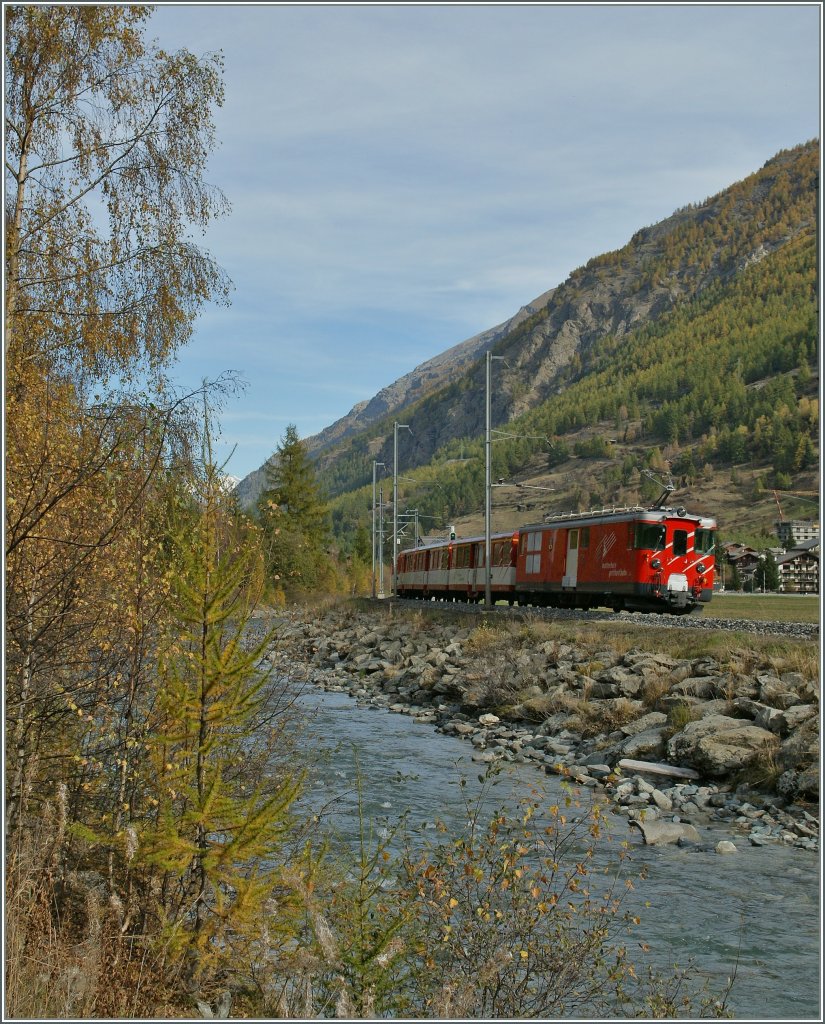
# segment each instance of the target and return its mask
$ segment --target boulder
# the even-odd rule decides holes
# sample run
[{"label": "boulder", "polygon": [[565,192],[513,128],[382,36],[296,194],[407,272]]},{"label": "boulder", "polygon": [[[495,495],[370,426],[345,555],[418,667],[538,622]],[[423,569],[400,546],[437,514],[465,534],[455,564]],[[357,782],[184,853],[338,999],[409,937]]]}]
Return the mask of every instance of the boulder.
[{"label": "boulder", "polygon": [[596,699],[615,698],[619,696],[619,688],[617,684],[592,680],[585,680],[585,685],[589,698]]},{"label": "boulder", "polygon": [[633,736],[653,728],[658,728],[667,724],[667,715],[661,712],[654,711],[644,715],[640,718],[621,726],[621,732],[626,736]]},{"label": "boulder", "polygon": [[797,693],[789,688],[787,684],[774,675],[767,673],[757,674],[757,681],[759,685],[759,698],[761,702],[777,709],[784,710],[798,704],[803,704],[807,701]]},{"label": "boulder", "polygon": [[803,723],[815,717],[818,713],[818,706],[811,704],[795,705],[783,711],[782,716],[787,731],[791,731],[797,728]]},{"label": "boulder", "polygon": [[643,683],[643,677],[625,668],[618,666],[601,671],[596,678],[599,683],[610,685],[615,687],[614,695],[632,697],[637,694]]},{"label": "boulder", "polygon": [[667,752],[670,759],[690,764],[711,776],[722,776],[738,770],[764,755],[766,748],[774,746],[776,742],[772,733],[755,725],[722,715],[715,714],[687,724],[684,730],[672,737],[668,743]]},{"label": "boulder", "polygon": [[620,746],[620,753],[622,757],[646,759],[657,759],[663,756],[665,751],[665,728],[661,726],[657,728],[648,729],[627,738]]},{"label": "boulder", "polygon": [[693,843],[701,843],[700,834],[694,826],[687,823],[677,822],[670,822],[659,820],[638,820],[630,819],[629,824],[636,826],[641,830],[646,845],[660,845],[675,844],[683,840]]},{"label": "boulder", "polygon": [[718,854],[732,854],[738,852],[734,843],[727,840],[723,840],[718,842],[715,848],[715,852]]},{"label": "boulder", "polygon": [[672,811],[673,805],[672,799],[661,791],[661,790],[654,788],[651,794],[651,798],[657,807],[661,810],[667,812]]},{"label": "boulder", "polygon": [[709,676],[693,676],[685,679],[673,686],[670,691],[671,694],[677,694],[705,699],[709,699],[714,696],[716,691],[715,680]]},{"label": "boulder", "polygon": [[818,761],[819,751],[819,723],[817,717],[808,717],[782,741],[779,752],[779,762],[782,767],[788,769],[799,769]]}]

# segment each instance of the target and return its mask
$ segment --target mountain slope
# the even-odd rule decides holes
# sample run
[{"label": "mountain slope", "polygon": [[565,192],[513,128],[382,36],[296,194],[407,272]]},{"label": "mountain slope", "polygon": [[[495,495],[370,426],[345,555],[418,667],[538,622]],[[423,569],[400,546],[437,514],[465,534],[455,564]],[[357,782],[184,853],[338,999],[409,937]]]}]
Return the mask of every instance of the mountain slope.
[{"label": "mountain slope", "polygon": [[[769,536],[778,511],[774,490],[781,491],[786,515],[799,519],[815,515],[818,482],[817,237],[811,229],[725,282],[720,280],[691,301],[679,304],[660,318],[619,338],[609,335],[593,343],[556,393],[508,422],[505,431],[493,434],[493,480],[506,481],[494,491],[495,528],[505,529],[538,520],[545,513],[650,502],[670,477],[679,488],[679,502],[719,519],[728,536]],[[403,475],[398,494],[405,507],[414,507],[430,530],[454,522],[463,536],[480,533],[484,500],[484,441],[480,437],[444,445],[427,466],[407,470],[403,451],[399,452]],[[333,520],[343,541],[370,509],[369,486],[340,495],[333,503]]]},{"label": "mountain slope", "polygon": [[402,408],[413,435],[405,437],[402,459],[405,473],[450,453],[457,455],[456,441],[480,437],[483,431],[484,352],[489,345],[507,362],[494,364],[493,425],[497,428],[536,409],[590,370],[589,353],[606,338],[618,353],[628,339],[702,295],[732,282],[754,265],[764,261],[815,229],[819,158],[817,141],[778,154],[759,171],[704,202],[685,207],[658,224],[638,231],[623,249],[597,256],[508,322],[443,354],[460,353],[461,363],[447,358],[426,387],[427,363],[395,386],[312,440],[322,482],[332,497],[352,491],[371,481],[372,459],[392,463],[392,422]]}]

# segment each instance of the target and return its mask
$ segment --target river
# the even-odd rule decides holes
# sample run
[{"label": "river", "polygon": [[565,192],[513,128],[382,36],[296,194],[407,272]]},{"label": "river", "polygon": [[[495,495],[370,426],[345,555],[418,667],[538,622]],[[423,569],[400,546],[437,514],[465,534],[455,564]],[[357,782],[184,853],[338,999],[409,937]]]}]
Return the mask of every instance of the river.
[{"label": "river", "polygon": [[[820,949],[819,856],[778,845],[753,847],[744,838],[716,829],[707,831],[708,843],[732,837],[739,852],[727,856],[696,848],[644,847],[638,830],[629,828],[625,818],[610,813],[611,831],[620,839],[630,839],[633,866],[647,868],[648,876],[631,895],[641,922],[637,937],[651,946],[650,956],[658,966],[694,961],[698,973],[709,978],[714,992],[721,992],[736,965],[736,979],[728,1004],[737,1019],[820,1020]],[[307,688],[299,701],[311,717],[307,741],[311,749],[331,755],[318,758],[309,774],[304,806],[323,813],[325,824],[353,843],[358,830],[358,773],[366,817],[387,828],[407,811],[410,824],[431,829],[436,818],[450,825],[464,822],[466,796],[481,793],[480,775],[485,768],[471,761],[472,746],[464,741],[435,732],[433,726],[415,723],[410,717],[360,705],[352,696]],[[539,779],[552,800],[561,795],[560,781],[525,766],[512,766],[492,792],[496,805],[527,781]]]}]

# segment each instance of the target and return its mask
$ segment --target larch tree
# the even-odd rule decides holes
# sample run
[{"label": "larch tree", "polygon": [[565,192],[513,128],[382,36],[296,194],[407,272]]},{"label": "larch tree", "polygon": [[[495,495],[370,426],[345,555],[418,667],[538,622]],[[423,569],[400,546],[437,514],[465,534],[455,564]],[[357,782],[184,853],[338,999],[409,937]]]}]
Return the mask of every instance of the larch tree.
[{"label": "larch tree", "polygon": [[278,763],[276,747],[282,744],[278,726],[285,709],[262,658],[274,638],[270,631],[250,640],[249,621],[263,585],[263,557],[255,526],[237,517],[212,454],[207,431],[193,501],[178,508],[170,519],[168,534],[171,546],[169,573],[173,625],[159,661],[157,700],[147,744],[153,769],[146,785],[154,809],[133,822],[140,841],[137,860],[154,872],[165,939],[182,958],[186,976],[205,995],[241,936],[248,942],[265,927],[265,908],[281,866],[280,850],[290,827],[290,810],[301,781]]}]

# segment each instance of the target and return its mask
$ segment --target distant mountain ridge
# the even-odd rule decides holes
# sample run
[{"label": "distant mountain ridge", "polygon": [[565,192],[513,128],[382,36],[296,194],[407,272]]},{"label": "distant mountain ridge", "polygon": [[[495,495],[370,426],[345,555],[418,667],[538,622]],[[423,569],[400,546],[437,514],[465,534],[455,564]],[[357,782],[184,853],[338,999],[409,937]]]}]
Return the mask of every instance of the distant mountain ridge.
[{"label": "distant mountain ridge", "polygon": [[[547,304],[555,289],[550,289],[522,307],[509,319],[452,347],[421,364],[380,391],[373,398],[357,403],[348,413],[320,432],[304,440],[308,452],[312,458],[320,458],[323,453],[365,430],[388,415],[399,415],[412,404],[440,388],[465,369],[469,367],[494,344]],[[246,507],[253,506],[265,484],[266,468],[265,464],[237,483],[236,492],[241,504]]]},{"label": "distant mountain ridge", "polygon": [[453,379],[456,372],[471,365],[490,347],[547,304],[556,289],[551,289],[520,308],[518,312],[507,320],[456,345],[425,362],[380,391],[371,399],[357,404],[348,414],[305,442],[310,454],[316,455],[371,425],[389,413],[398,414],[414,402]]},{"label": "distant mountain ridge", "polygon": [[[489,347],[507,360],[497,366],[493,400],[493,426],[499,426],[545,401],[579,374],[593,344],[607,337],[620,340],[639,328],[656,323],[665,313],[696,298],[712,285],[728,282],[804,233],[815,229],[820,160],[817,140],[777,154],[758,171],[702,203],[688,205],[657,224],[638,230],[623,248],[594,257],[559,285],[526,305],[511,319],[456,346],[412,371],[307,442],[318,462],[321,480],[332,497],[365,485],[370,480],[372,459],[392,462],[392,421],[401,411],[413,434],[403,453],[405,468],[428,465],[436,452],[460,438],[478,437],[483,431],[483,404],[477,397],[484,384],[483,354]],[[239,492],[251,493],[258,471],[240,484]]]}]

